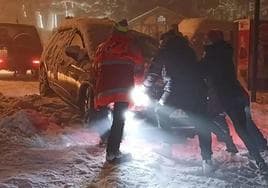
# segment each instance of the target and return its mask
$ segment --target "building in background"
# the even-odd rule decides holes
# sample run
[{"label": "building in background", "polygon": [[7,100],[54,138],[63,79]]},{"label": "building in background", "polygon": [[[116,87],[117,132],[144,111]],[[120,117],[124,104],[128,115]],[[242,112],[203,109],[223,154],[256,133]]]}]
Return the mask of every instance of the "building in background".
[{"label": "building in background", "polygon": [[161,34],[169,30],[170,26],[173,24],[177,24],[182,20],[182,16],[181,16],[174,12],[166,8],[162,7],[157,7],[144,13],[131,20],[129,22],[132,29],[136,30],[140,32],[145,33],[155,38],[159,38]]}]

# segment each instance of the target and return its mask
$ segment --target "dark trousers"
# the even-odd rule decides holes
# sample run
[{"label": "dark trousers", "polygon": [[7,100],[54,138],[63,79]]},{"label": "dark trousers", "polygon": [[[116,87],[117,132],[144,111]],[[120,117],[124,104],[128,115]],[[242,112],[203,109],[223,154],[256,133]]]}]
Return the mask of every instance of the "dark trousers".
[{"label": "dark trousers", "polygon": [[195,126],[199,141],[199,145],[201,152],[201,156],[203,160],[210,160],[213,152],[212,151],[212,144],[211,133],[213,132],[215,133],[216,132],[219,134],[223,134],[223,133],[218,127],[217,128],[213,122],[206,113],[190,112],[188,110],[187,114],[189,118],[189,124],[193,125]]},{"label": "dark trousers", "polygon": [[229,149],[236,149],[229,131],[228,125],[227,125],[225,121],[225,126],[223,126],[223,127],[216,122],[206,114],[201,114],[196,120],[195,125],[196,127],[199,140],[199,144],[201,152],[202,159],[205,160],[210,160],[213,152],[212,151],[212,144],[211,133],[213,133],[223,141],[226,145],[228,150]]},{"label": "dark trousers", "polygon": [[250,134],[251,134],[251,137],[253,137],[255,142],[256,143],[259,150],[262,151],[266,150],[267,148],[267,141],[252,119],[251,114],[250,108],[249,106],[245,106],[245,110],[247,122],[247,129]]},{"label": "dark trousers", "polygon": [[199,145],[201,152],[201,156],[203,160],[211,160],[211,156],[213,152],[212,153],[212,148],[211,144],[212,146],[211,132],[209,131],[200,131],[200,129],[197,129],[197,132],[199,141]]},{"label": "dark trousers", "polygon": [[119,151],[120,145],[122,139],[125,120],[124,114],[128,107],[128,103],[126,102],[117,102],[114,104],[113,117],[113,121],[110,133],[108,140],[107,149],[107,153],[115,153]]},{"label": "dark trousers", "polygon": [[258,162],[262,162],[264,161],[259,152],[259,150],[255,141],[255,139],[253,135],[249,133],[249,131],[247,128],[247,117],[244,104],[239,101],[239,99],[234,99],[236,98],[232,99],[229,99],[227,104],[226,102],[224,106],[224,107],[228,116],[229,116],[233,123],[235,129],[238,135],[244,143],[248,150],[251,156],[252,155],[258,164]]}]

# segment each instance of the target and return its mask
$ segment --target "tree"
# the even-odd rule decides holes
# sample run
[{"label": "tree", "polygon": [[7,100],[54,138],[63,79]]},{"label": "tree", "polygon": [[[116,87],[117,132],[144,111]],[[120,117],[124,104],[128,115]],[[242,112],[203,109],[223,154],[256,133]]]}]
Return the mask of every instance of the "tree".
[{"label": "tree", "polygon": [[246,0],[219,0],[217,5],[215,4],[209,4],[209,2],[203,6],[203,11],[201,16],[207,16],[211,18],[222,20],[229,20],[231,21],[236,19],[241,18],[248,16],[249,12],[248,7],[248,1]]}]

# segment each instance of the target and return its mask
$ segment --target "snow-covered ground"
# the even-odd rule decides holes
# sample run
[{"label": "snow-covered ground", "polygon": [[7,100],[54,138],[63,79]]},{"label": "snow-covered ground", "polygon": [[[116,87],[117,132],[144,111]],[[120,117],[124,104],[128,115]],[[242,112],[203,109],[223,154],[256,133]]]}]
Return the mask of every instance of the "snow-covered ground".
[{"label": "snow-covered ground", "polygon": [[[222,187],[264,187],[256,174],[254,163],[245,157],[246,150],[237,137],[233,135],[241,153],[232,158],[225,150],[225,146],[213,139],[214,158],[217,169],[212,175],[207,177],[202,175],[200,153],[196,139],[190,139],[183,143],[179,143],[172,146],[169,158],[154,152],[166,146],[155,140],[147,140],[142,134],[142,129],[131,127],[126,128],[132,134],[127,134],[122,145],[123,150],[132,154],[133,160],[114,166],[105,164],[105,148],[98,147],[99,137],[97,132],[88,125],[85,125],[77,113],[57,97],[47,98],[41,98],[38,94],[38,86],[37,82],[27,80],[17,81],[4,79],[0,81],[0,106],[0,188],[10,188],[14,187],[25,188],[38,187],[56,188],[60,187],[69,188],[83,187],[87,188],[141,187],[165,187],[169,188]],[[253,104],[253,115],[257,124],[268,137],[268,105]],[[138,119],[132,119],[131,126],[143,126],[144,122]],[[268,163],[268,154],[265,158]],[[151,134],[147,130],[146,134]]]},{"label": "snow-covered ground", "polygon": [[11,96],[14,97],[27,95],[32,94],[37,94],[39,93],[38,88],[38,82],[32,78],[32,77],[28,72],[27,76],[21,76],[15,77],[13,76],[13,72],[3,71],[4,70],[0,71],[0,92],[7,96]]}]

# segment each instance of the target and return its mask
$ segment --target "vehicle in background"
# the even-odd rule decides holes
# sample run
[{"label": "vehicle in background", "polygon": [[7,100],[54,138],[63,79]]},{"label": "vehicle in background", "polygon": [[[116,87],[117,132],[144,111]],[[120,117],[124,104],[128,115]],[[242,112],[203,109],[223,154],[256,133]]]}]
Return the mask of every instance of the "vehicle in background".
[{"label": "vehicle in background", "polygon": [[38,76],[40,60],[41,55],[42,51],[42,46],[40,38],[36,28],[31,25],[18,24],[4,23],[0,23],[0,70],[14,71],[14,77],[18,74],[26,74],[27,70],[31,70],[32,74],[36,77]]},{"label": "vehicle in background", "polygon": [[[43,51],[40,63],[40,74],[39,78],[40,82],[40,93],[42,96],[46,96],[53,92],[60,96],[64,101],[79,109],[82,114],[85,114],[89,109],[93,108],[94,87],[95,79],[93,74],[92,65],[96,48],[110,35],[114,22],[108,19],[86,18],[73,18],[71,19],[66,19],[58,29],[54,32]],[[158,42],[152,38],[144,34],[134,31],[130,31],[131,34],[142,49],[143,55],[147,60],[148,64],[158,48]],[[143,77],[145,65],[141,67],[137,67],[135,72],[139,77]],[[136,80],[143,80],[140,78]]]}]

